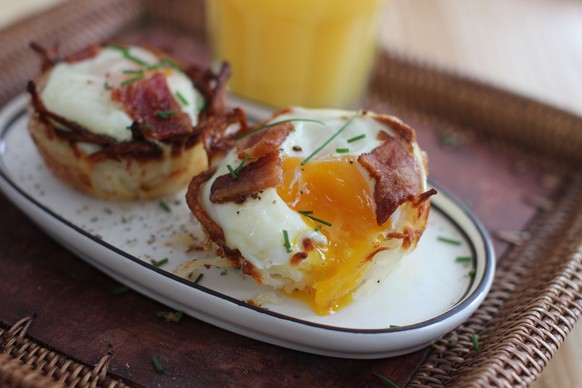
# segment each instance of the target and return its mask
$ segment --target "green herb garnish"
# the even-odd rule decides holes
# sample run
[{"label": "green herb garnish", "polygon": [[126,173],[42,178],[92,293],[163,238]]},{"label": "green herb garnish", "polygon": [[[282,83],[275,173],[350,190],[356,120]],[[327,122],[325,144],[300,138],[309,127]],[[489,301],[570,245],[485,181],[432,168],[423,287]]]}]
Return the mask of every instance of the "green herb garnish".
[{"label": "green herb garnish", "polygon": [[200,273],[194,281],[194,284],[198,284],[202,279],[204,276],[204,275],[202,272],[201,275]]},{"label": "green herb garnish", "polygon": [[318,222],[330,227],[332,226],[332,224],[326,221],[319,218],[317,218],[311,215],[314,212],[312,211],[299,211],[299,213],[313,220],[314,221]]},{"label": "green herb garnish", "polygon": [[157,318],[163,319],[170,322],[179,322],[183,315],[184,314],[180,311],[172,312],[161,311],[154,313]]},{"label": "green herb garnish", "polygon": [[143,74],[144,70],[142,69],[128,69],[121,72],[124,74]]},{"label": "green herb garnish", "polygon": [[157,356],[153,355],[152,354],[152,358],[151,358],[153,366],[158,374],[162,374],[164,373],[164,369],[161,364]]},{"label": "green herb garnish", "polygon": [[144,66],[148,66],[148,64],[142,60],[130,54],[129,49],[125,47],[117,45],[108,45],[107,47],[115,49],[119,51],[121,51],[125,58],[138,64]]},{"label": "green herb garnish", "polygon": [[479,344],[478,335],[474,334],[471,334],[471,340],[473,345],[472,348],[474,350],[479,350],[480,348]]},{"label": "green herb garnish", "polygon": [[175,115],[178,113],[175,111],[158,111],[157,113],[156,111],[156,116],[161,118],[164,119],[168,119],[170,116]]},{"label": "green herb garnish", "polygon": [[393,388],[399,388],[399,386],[395,383],[390,380],[384,376],[377,372],[372,372],[374,376],[375,376],[384,383],[389,386]]},{"label": "green herb garnish", "polygon": [[400,326],[398,325],[389,325],[389,328],[400,328]]},{"label": "green herb garnish", "polygon": [[163,258],[165,259],[157,260],[151,260],[151,263],[156,267],[160,267],[168,263],[169,262],[168,258]]},{"label": "green herb garnish", "polygon": [[341,128],[336,131],[334,135],[333,135],[299,164],[304,165],[311,159],[334,139],[349,126],[354,119],[359,116],[360,112],[358,112],[352,116]]},{"label": "green herb garnish", "polygon": [[361,135],[356,136],[347,140],[348,143],[351,143],[358,140],[365,138],[366,136],[365,134],[361,134]]},{"label": "green herb garnish", "polygon": [[161,200],[160,202],[159,200],[159,207],[163,210],[168,213],[171,213],[171,209],[167,203]]},{"label": "green herb garnish", "polygon": [[143,78],[144,77],[143,74],[141,74],[134,77],[128,79],[120,83],[122,84],[119,85],[124,86],[125,86],[135,82]]},{"label": "green herb garnish", "polygon": [[117,288],[116,287],[113,291],[113,294],[117,296],[123,295],[129,291],[129,288],[126,286],[122,286]]},{"label": "green herb garnish", "polygon": [[232,179],[234,180],[238,179],[238,177],[234,170],[230,164],[227,164],[227,169],[228,169]]},{"label": "green herb garnish", "polygon": [[453,245],[457,245],[457,246],[461,245],[461,242],[457,240],[455,240],[440,236],[438,236],[437,239],[439,241]]},{"label": "green herb garnish", "polygon": [[287,230],[283,230],[282,233],[283,233],[284,241],[287,253],[291,253],[292,252],[291,245],[289,239],[288,232]]},{"label": "green herb garnish", "polygon": [[232,179],[234,180],[238,179],[238,175],[248,160],[249,156],[249,154],[245,154],[244,158],[236,169],[233,169],[231,165],[227,163],[227,169],[228,169]]},{"label": "green herb garnish", "polygon": [[322,226],[320,225],[319,225],[314,229],[315,232],[319,232],[317,231],[321,230]]},{"label": "green herb garnish", "polygon": [[475,277],[476,271],[475,269],[471,269],[468,273],[468,276],[471,277]]},{"label": "green herb garnish", "polygon": [[188,102],[182,94],[178,91],[175,93],[176,97],[181,101],[183,105],[188,106],[189,104]]},{"label": "green herb garnish", "polygon": [[470,263],[473,259],[472,257],[466,256],[458,256],[460,257],[456,257],[455,262],[462,263]]},{"label": "green herb garnish", "polygon": [[240,136],[235,137],[235,140],[239,140],[250,135],[267,128],[281,124],[289,122],[312,122],[320,124],[325,126],[326,125],[322,121],[310,119],[302,119],[298,118],[296,119],[289,119],[275,122],[263,125],[243,134],[239,135]]},{"label": "green herb garnish", "polygon": [[336,152],[339,153],[347,153],[349,152],[349,148],[336,148]]},{"label": "green herb garnish", "polygon": [[162,64],[160,63],[156,64],[147,66],[147,70],[153,71],[151,70],[156,70],[162,67]]},{"label": "green herb garnish", "polygon": [[183,73],[184,73],[184,69],[173,61],[173,60],[167,57],[165,57],[161,59],[161,63],[173,68]]}]

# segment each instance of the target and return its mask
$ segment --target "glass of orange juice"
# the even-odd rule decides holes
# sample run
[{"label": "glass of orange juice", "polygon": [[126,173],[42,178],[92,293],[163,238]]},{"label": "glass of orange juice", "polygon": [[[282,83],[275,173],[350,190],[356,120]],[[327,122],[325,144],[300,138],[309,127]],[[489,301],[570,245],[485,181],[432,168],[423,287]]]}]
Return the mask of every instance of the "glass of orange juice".
[{"label": "glass of orange juice", "polygon": [[206,0],[207,16],[214,60],[218,62],[226,60],[230,63],[233,71],[229,86],[234,94],[265,104],[276,107],[292,106],[345,108],[354,107],[365,89],[376,51],[380,12],[385,0]]}]

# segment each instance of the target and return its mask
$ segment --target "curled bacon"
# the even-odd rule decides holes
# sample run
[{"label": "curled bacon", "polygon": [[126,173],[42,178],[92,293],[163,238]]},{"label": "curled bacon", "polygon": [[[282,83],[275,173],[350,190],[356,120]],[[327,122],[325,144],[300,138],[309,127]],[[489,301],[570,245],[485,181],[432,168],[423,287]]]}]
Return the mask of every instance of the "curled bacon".
[{"label": "curled bacon", "polygon": [[237,146],[240,150],[238,156],[242,159],[245,155],[249,155],[249,161],[253,161],[277,149],[282,144],[293,129],[292,123],[287,122],[266,128],[245,138],[238,142]]},{"label": "curled bacon", "polygon": [[244,166],[238,173],[236,180],[229,174],[222,175],[215,179],[211,187],[210,200],[214,203],[223,203],[232,201],[236,203],[241,203],[245,201],[247,197],[267,188],[278,186],[282,180],[282,160],[279,155],[279,151],[273,151],[254,162]]},{"label": "curled bacon", "polygon": [[193,132],[190,117],[186,113],[182,111],[180,106],[173,96],[164,76],[161,72],[157,72],[149,77],[143,78],[130,84],[116,88],[112,92],[112,98],[120,103],[124,106],[125,110],[134,121],[147,124],[151,129],[141,132],[146,139],[161,140]]},{"label": "curled bacon", "polygon": [[358,157],[358,161],[370,174],[376,181],[374,193],[374,197],[376,204],[376,220],[378,225],[385,223],[398,207],[405,202],[411,200],[420,194],[421,190],[421,183],[417,165],[414,158],[409,154],[397,140],[389,137],[384,144],[374,149],[372,152],[363,154]]}]

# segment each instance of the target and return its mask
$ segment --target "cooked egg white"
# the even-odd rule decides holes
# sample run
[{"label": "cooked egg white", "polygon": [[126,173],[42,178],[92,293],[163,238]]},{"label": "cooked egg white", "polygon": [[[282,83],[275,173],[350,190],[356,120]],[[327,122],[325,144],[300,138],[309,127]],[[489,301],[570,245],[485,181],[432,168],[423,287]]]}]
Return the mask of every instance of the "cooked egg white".
[{"label": "cooked egg white", "polygon": [[[120,86],[123,82],[137,75],[123,71],[144,69],[144,67],[126,58],[120,50],[111,47],[105,46],[95,57],[71,63],[65,62],[60,62],[51,70],[45,85],[40,95],[48,110],[79,124],[94,133],[106,135],[114,138],[119,141],[131,140],[131,132],[127,128],[133,121],[124,110],[123,105],[111,99],[111,88]],[[183,96],[188,105],[177,99],[182,110],[190,116],[194,127],[197,123],[197,118],[203,98],[186,75],[170,67],[164,67],[163,71],[170,89],[174,95],[178,92]],[[150,65],[158,64],[161,59],[151,52],[140,47],[129,47],[130,55]]]},{"label": "cooked egg white", "polygon": [[[235,149],[228,154],[213,177],[202,186],[199,199],[208,214],[223,230],[227,246],[237,250],[262,273],[264,283],[283,290],[309,302],[317,312],[324,314],[335,311],[350,301],[354,290],[362,283],[371,260],[364,260],[381,247],[399,249],[401,240],[386,241],[386,233],[400,226],[407,215],[399,210],[382,226],[377,226],[374,197],[374,181],[357,161],[358,155],[371,151],[382,144],[377,135],[382,130],[393,136],[393,131],[367,114],[335,110],[311,110],[296,108],[275,118],[271,122],[293,119],[316,120],[322,122],[292,121],[294,129],[281,146],[283,161],[283,182],[279,187],[266,190],[240,204],[233,203],[215,204],[209,200],[211,186],[215,178],[228,172],[227,165],[238,166],[241,162]],[[313,241],[315,248],[301,262],[294,262],[294,254],[304,250],[303,242],[306,238]],[[306,163],[300,164],[343,127],[354,115],[358,115],[338,135]],[[414,156],[419,167],[424,165],[422,153],[414,142]],[[425,168],[419,168],[420,179],[426,183]],[[288,234],[290,246],[286,246],[283,231]],[[354,141],[347,140],[365,136]]]}]

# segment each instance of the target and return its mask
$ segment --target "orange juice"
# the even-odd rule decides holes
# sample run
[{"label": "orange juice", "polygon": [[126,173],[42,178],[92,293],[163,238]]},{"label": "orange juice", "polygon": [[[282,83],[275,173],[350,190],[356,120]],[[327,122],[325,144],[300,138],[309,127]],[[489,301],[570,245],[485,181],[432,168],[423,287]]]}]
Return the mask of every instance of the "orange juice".
[{"label": "orange juice", "polygon": [[214,59],[218,61],[226,60],[232,65],[233,74],[229,86],[234,93],[253,100],[276,107],[299,105],[309,107],[331,107],[344,108],[353,107],[365,88],[375,53],[380,10],[383,0],[207,0],[208,20]]}]

